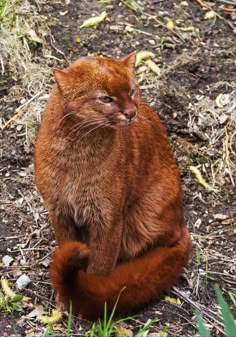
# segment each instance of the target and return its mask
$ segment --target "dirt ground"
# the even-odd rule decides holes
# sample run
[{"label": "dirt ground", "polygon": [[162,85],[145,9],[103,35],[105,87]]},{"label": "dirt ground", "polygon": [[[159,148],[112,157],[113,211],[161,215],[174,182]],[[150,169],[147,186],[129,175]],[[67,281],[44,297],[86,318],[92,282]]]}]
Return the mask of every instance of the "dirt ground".
[{"label": "dirt ground", "polygon": [[[223,327],[216,301],[214,285],[219,284],[225,298],[233,312],[236,295],[236,199],[235,191],[236,177],[236,6],[232,0],[232,6],[225,1],[158,1],[147,0],[139,2],[143,10],[129,8],[126,1],[111,1],[108,5],[94,0],[70,1],[50,0],[22,1],[13,7],[15,18],[12,24],[1,18],[0,53],[0,125],[2,129],[0,135],[0,180],[0,257],[10,256],[12,260],[9,266],[4,259],[1,265],[1,276],[8,279],[14,290],[16,281],[21,274],[29,276],[31,283],[23,290],[17,292],[30,297],[30,303],[22,301],[22,312],[0,313],[0,336],[45,336],[46,327],[36,319],[37,314],[31,314],[33,309],[43,307],[46,313],[51,313],[55,303],[48,276],[48,263],[56,244],[52,230],[48,222],[47,214],[34,183],[34,169],[33,165],[34,141],[42,112],[53,82],[51,68],[63,68],[78,57],[89,54],[109,56],[119,58],[133,51],[149,51],[154,53],[155,72],[145,62],[136,68],[143,95],[159,114],[168,131],[180,170],[185,197],[185,217],[190,230],[194,247],[192,256],[184,275],[174,289],[169,292],[168,296],[181,301],[170,303],[164,296],[140,311],[135,319],[127,322],[125,326],[134,332],[149,319],[158,319],[148,333],[157,333],[153,336],[185,337],[197,335],[194,313],[196,309],[200,310],[213,336],[224,336]],[[91,323],[81,319],[73,318],[71,336],[84,336]],[[106,19],[95,28],[80,28],[81,24],[90,17],[101,14],[105,9],[107,13]],[[67,317],[65,312],[63,320],[54,325],[54,336],[65,336]],[[194,173],[197,168],[204,179],[203,183]],[[18,24],[16,33],[14,25]]]}]

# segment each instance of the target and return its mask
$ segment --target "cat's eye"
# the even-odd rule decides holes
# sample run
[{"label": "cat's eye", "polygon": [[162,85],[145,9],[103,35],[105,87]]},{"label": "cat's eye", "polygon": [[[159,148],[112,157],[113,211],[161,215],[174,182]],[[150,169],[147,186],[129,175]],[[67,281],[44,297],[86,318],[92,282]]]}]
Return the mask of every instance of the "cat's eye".
[{"label": "cat's eye", "polygon": [[129,93],[130,97],[133,97],[135,95],[136,91],[134,88],[132,88]]},{"label": "cat's eye", "polygon": [[98,98],[100,99],[99,100],[103,102],[104,103],[112,103],[114,101],[112,97],[108,96],[102,96]]}]

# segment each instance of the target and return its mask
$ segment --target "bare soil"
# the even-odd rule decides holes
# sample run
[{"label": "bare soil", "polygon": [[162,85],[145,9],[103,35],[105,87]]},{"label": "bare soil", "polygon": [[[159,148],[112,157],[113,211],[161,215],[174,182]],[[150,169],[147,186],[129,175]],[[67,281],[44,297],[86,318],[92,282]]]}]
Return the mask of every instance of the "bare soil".
[{"label": "bare soil", "polygon": [[[117,58],[124,56],[135,50],[147,50],[155,53],[154,61],[161,71],[158,75],[148,71],[141,73],[137,70],[143,95],[159,114],[168,131],[179,166],[185,197],[185,217],[192,236],[194,250],[186,272],[176,286],[168,295],[181,300],[181,304],[167,302],[164,296],[143,309],[135,320],[126,322],[126,326],[134,332],[149,319],[158,319],[149,333],[164,331],[171,337],[198,336],[193,312],[197,308],[201,310],[214,337],[224,335],[220,314],[217,308],[214,285],[218,283],[232,311],[236,310],[228,293],[236,293],[236,197],[235,193],[236,175],[236,58],[236,11],[228,12],[225,8],[236,9],[235,5],[226,5],[221,1],[207,3],[219,16],[205,20],[206,13],[211,11],[199,1],[139,1],[143,8],[143,13],[136,12],[116,0],[107,5],[93,1],[55,1],[43,0],[29,3],[35,7],[36,15],[49,22],[50,32],[45,35],[46,47],[49,51],[45,53],[45,45],[35,42],[30,44],[32,64],[41,65],[47,74],[46,82],[37,98],[37,85],[34,92],[25,89],[24,74],[14,73],[5,56],[1,56],[4,66],[0,83],[0,121],[2,125],[0,151],[1,162],[0,171],[0,256],[10,255],[14,261],[8,266],[1,264],[1,275],[11,281],[13,286],[19,276],[24,273],[30,277],[31,283],[21,293],[30,297],[35,306],[42,305],[48,313],[54,308],[55,302],[48,276],[48,262],[56,244],[52,230],[48,222],[47,214],[34,183],[33,157],[34,153],[34,138],[39,124],[38,117],[33,116],[31,111],[42,110],[53,82],[50,68],[55,67],[63,68],[78,57],[90,54],[111,56]],[[35,318],[27,316],[33,309],[26,303],[20,313],[0,313],[0,336],[43,336],[45,329]],[[85,19],[100,14],[105,9],[109,16],[96,28],[79,28]],[[83,336],[91,323],[74,317],[71,336]],[[190,166],[197,167],[209,185],[209,189],[204,188],[190,170]],[[64,313],[64,318],[54,329],[55,336],[65,336],[67,317]],[[170,30],[165,26],[169,19],[175,23],[174,29]],[[18,116],[5,127],[6,122],[12,119],[17,108]]]}]

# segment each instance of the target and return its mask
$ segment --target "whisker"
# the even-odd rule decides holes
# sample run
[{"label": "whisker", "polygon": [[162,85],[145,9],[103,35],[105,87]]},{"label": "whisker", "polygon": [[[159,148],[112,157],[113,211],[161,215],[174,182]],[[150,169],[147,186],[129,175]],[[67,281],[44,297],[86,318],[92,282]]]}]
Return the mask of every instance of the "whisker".
[{"label": "whisker", "polygon": [[71,115],[75,114],[75,111],[70,111],[72,112],[69,112],[62,117],[58,123],[58,127],[60,124],[64,119],[65,118]]},{"label": "whisker", "polygon": [[97,124],[103,122],[104,122],[108,120],[104,118],[102,119],[97,119],[96,121],[96,119],[88,121],[82,122],[83,123],[78,123],[71,128],[75,128],[74,129],[70,134],[74,134],[73,133],[83,129]]},{"label": "whisker", "polygon": [[77,143],[81,141],[84,137],[88,135],[92,132],[99,128],[104,126],[109,125],[109,122],[107,122],[103,124],[100,124],[90,130],[83,135],[81,135],[83,136],[79,138],[76,142]]},{"label": "whisker", "polygon": [[92,119],[80,122],[75,125],[71,127],[73,129],[77,127],[78,126],[83,126],[87,124],[90,124],[92,122],[102,122],[108,120],[105,118],[101,118],[99,119]]}]

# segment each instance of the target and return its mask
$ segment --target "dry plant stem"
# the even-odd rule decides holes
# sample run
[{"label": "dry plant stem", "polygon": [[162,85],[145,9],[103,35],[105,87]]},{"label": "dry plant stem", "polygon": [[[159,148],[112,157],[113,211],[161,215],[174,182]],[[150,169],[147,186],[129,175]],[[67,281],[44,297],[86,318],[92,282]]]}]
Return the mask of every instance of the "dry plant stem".
[{"label": "dry plant stem", "polygon": [[44,90],[42,90],[34,96],[30,98],[27,102],[23,104],[15,110],[15,112],[12,118],[10,118],[1,128],[3,131],[7,126],[8,128],[10,124],[16,121],[19,117],[25,110],[28,105],[35,99],[42,94]]},{"label": "dry plant stem", "polygon": [[229,174],[232,185],[235,186],[234,180],[232,174],[230,162],[232,161],[230,161],[229,146],[229,136],[227,131],[227,127],[224,128],[225,134],[224,145],[225,153],[225,157],[224,159],[226,164],[228,168],[228,174]]},{"label": "dry plant stem", "polygon": [[236,8],[224,7],[223,6],[223,10],[226,12],[231,13],[236,13]]},{"label": "dry plant stem", "polygon": [[212,311],[207,308],[201,304],[195,302],[188,297],[182,292],[175,287],[173,287],[173,293],[178,296],[187,303],[191,305],[194,308],[198,310],[203,313],[206,317],[206,320],[210,323],[214,322],[214,326],[217,330],[223,334],[224,334],[224,330],[222,329],[224,326],[220,319],[219,315],[217,315]]},{"label": "dry plant stem", "polygon": [[224,4],[231,5],[232,6],[236,6],[236,4],[235,0],[232,1],[228,0],[217,0],[220,2]]},{"label": "dry plant stem", "polygon": [[222,20],[229,25],[231,29],[234,29],[234,26],[227,20],[219,14],[214,10],[213,10],[211,6],[207,5],[204,1],[200,0],[196,0],[202,7],[208,9],[206,10],[213,11],[215,14],[215,16]]},{"label": "dry plant stem", "polygon": [[169,30],[170,31],[182,41],[184,42],[185,41],[182,36],[175,31],[171,29],[168,29],[165,24],[156,18],[157,17],[152,15],[146,14],[144,15],[146,16],[150,19],[152,19],[157,22],[160,26]]}]

